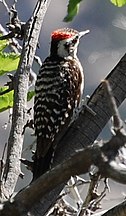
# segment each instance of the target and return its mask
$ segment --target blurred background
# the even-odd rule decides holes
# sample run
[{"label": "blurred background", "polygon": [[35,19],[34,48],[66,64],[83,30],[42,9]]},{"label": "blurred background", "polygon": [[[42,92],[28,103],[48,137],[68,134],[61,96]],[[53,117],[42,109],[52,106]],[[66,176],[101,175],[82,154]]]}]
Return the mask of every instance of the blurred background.
[{"label": "blurred background", "polygon": [[[50,40],[50,35],[52,31],[58,28],[67,27],[73,28],[79,31],[90,29],[90,34],[87,35],[81,40],[78,55],[81,62],[83,66],[85,74],[85,95],[91,95],[94,90],[103,78],[104,79],[107,75],[118,62],[125,52],[126,46],[126,31],[125,33],[126,25],[126,7],[118,8],[111,4],[109,0],[92,0],[94,1],[85,0],[81,2],[79,14],[76,16],[72,22],[68,23],[63,22],[63,18],[66,17],[68,0],[52,0],[45,17],[41,32],[39,41],[40,45],[40,49],[37,49],[37,55],[43,60],[46,58],[49,52]],[[125,186],[119,184],[111,181],[111,193],[108,193],[104,201],[104,208],[108,208],[114,205],[123,200],[125,191]],[[31,15],[37,0],[18,0],[17,7],[16,7],[19,14],[19,18],[23,21],[27,21]],[[5,130],[4,126],[8,119],[9,114],[7,110],[6,112],[0,113],[0,155],[1,157],[4,146],[7,141],[10,128],[9,124]],[[8,14],[5,8],[0,1],[0,23],[6,28],[6,24],[9,20]],[[26,175],[25,174],[24,180],[20,179],[17,186],[17,190],[23,187],[29,183],[31,177],[29,172],[23,167],[23,171]],[[25,136],[24,144],[24,148],[33,142],[34,138],[30,135],[33,131],[27,129]],[[101,139],[109,139],[111,135],[109,128],[110,124],[110,122],[103,130],[99,137]],[[126,118],[125,107],[125,101],[119,109],[122,117],[124,120]],[[7,80],[6,74],[0,80],[0,86],[4,84]],[[23,157],[30,158],[29,151],[24,151]],[[10,7],[13,3],[13,1],[9,0],[5,0]],[[34,67],[34,71],[37,73],[39,68]],[[29,103],[29,107],[32,106],[33,101]]]}]

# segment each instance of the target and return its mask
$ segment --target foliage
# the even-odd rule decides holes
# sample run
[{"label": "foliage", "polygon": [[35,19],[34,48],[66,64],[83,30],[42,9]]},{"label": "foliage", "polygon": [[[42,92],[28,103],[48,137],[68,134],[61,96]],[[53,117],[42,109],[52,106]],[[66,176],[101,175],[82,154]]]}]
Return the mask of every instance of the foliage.
[{"label": "foliage", "polygon": [[[12,107],[13,107],[13,91],[9,91],[8,93],[1,95],[0,96],[0,112],[2,112]],[[0,93],[1,93],[9,88],[7,87],[0,87]]]},{"label": "foliage", "polygon": [[109,0],[116,6],[121,7],[125,5],[126,5],[126,0]]},{"label": "foliage", "polygon": [[[13,90],[8,92],[4,94],[1,93],[6,92],[4,91],[8,90],[8,87],[0,87],[0,94],[3,94],[1,95],[0,96],[0,112],[2,112],[8,109],[13,107],[13,98],[14,92]],[[27,100],[30,101],[34,95],[36,93],[33,91],[29,91],[27,96]]]},{"label": "foliage", "polygon": [[[20,55],[12,52],[6,53],[8,52],[4,52],[4,49],[9,45],[9,41],[7,40],[0,40],[0,76],[1,76],[6,73],[11,72],[17,69],[20,58]],[[6,92],[9,88],[10,87],[0,87],[0,112],[2,112],[8,109],[13,107],[13,96],[14,92],[13,90]],[[31,100],[34,95],[34,91],[29,91],[27,97],[28,102],[30,100]]]},{"label": "foliage", "polygon": [[0,76],[6,73],[13,71],[17,69],[20,57],[21,56],[14,53],[10,53],[0,52]]},{"label": "foliage", "polygon": [[69,0],[69,2],[67,12],[68,13],[66,17],[65,16],[64,21],[69,22],[67,21],[72,21],[72,19],[73,19],[76,14],[77,16],[77,14],[79,11],[80,2],[83,0]]},{"label": "foliage", "polygon": [[[7,40],[0,40],[0,52],[4,50],[7,46],[9,43],[9,41]],[[0,36],[1,36],[1,35],[0,34]]]},{"label": "foliage", "polygon": [[[65,22],[69,22],[73,20],[74,17],[78,14],[79,10],[80,2],[83,0],[69,0],[69,3],[67,9],[67,15],[64,19]],[[126,0],[110,0],[110,2],[116,6],[121,7],[125,5],[126,5]]]},{"label": "foliage", "polygon": [[8,52],[4,52],[4,49],[9,45],[9,41],[7,40],[0,40],[0,76],[6,73],[16,70],[19,62],[20,56],[19,54],[16,54],[12,52],[6,53]]}]

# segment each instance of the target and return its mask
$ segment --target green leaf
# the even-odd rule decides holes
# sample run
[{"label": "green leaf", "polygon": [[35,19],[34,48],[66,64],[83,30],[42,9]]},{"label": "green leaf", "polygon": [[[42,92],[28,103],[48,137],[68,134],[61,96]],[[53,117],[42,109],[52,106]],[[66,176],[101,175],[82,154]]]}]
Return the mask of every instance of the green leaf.
[{"label": "green leaf", "polygon": [[72,21],[75,16],[76,16],[79,11],[80,2],[83,0],[69,0],[68,8],[67,9],[67,13],[68,13],[66,17],[64,19],[65,23],[66,22]]},{"label": "green leaf", "polygon": [[126,5],[126,0],[109,0],[116,6],[121,7],[125,5]]},{"label": "green leaf", "polygon": [[[0,96],[0,112],[2,112],[12,107],[13,107],[13,90],[5,94],[1,95]],[[8,87],[0,87],[0,93],[1,93],[8,89]]]},{"label": "green leaf", "polygon": [[0,52],[0,76],[3,75],[3,74],[17,69],[20,57],[21,56],[14,53],[10,53]]},{"label": "green leaf", "polygon": [[35,94],[35,91],[29,91],[27,95],[27,101],[30,101]]},{"label": "green leaf", "polygon": [[[7,40],[0,40],[0,52],[4,50],[9,44],[9,41]],[[0,36],[2,36],[1,33]]]},{"label": "green leaf", "polygon": [[[8,109],[13,107],[13,96],[14,92],[13,90],[9,92],[2,95],[0,95],[0,112],[2,112]],[[27,95],[27,101],[30,101],[33,97],[35,95],[35,91],[29,91]],[[3,93],[4,93],[4,91],[8,89],[8,87],[0,87],[0,94]]]}]

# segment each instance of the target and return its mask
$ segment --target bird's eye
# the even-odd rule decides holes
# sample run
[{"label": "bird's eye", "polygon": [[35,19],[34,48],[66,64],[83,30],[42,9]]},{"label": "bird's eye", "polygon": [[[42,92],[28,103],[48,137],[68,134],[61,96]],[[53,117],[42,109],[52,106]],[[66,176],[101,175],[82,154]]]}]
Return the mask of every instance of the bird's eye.
[{"label": "bird's eye", "polygon": [[73,44],[77,43],[79,36],[77,35],[72,41]]},{"label": "bird's eye", "polygon": [[67,48],[70,46],[70,42],[67,42],[63,45]]},{"label": "bird's eye", "polygon": [[68,42],[67,42],[64,44],[65,48],[69,48],[71,46],[75,45],[77,42],[79,37],[78,34],[75,38]]}]

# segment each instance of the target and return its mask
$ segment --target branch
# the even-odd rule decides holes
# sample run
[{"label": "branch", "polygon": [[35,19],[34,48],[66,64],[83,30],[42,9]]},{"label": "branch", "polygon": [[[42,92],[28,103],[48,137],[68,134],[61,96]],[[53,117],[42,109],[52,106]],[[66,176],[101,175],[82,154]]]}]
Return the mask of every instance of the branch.
[{"label": "branch", "polygon": [[[9,38],[9,48],[14,52],[18,54],[21,52],[22,48],[19,43],[17,39],[13,38]],[[39,66],[40,68],[42,64],[40,57],[36,55],[35,54],[34,59]],[[4,34],[2,35],[4,36],[8,34],[8,33],[2,25],[0,23],[0,33]]]},{"label": "branch", "polygon": [[[92,164],[94,164],[99,168],[99,172],[105,177],[109,177],[121,183],[122,183],[126,184],[126,168],[124,169],[120,168],[116,169],[114,169],[118,167],[112,164],[114,163],[110,163],[109,155],[109,151],[107,152],[106,153],[106,148],[103,147],[107,145],[111,149],[116,142],[117,140],[118,142],[118,147],[116,150],[116,155],[117,153],[119,148],[123,146],[124,145],[126,140],[126,136],[122,137],[117,135],[117,136],[112,137],[112,138],[108,143],[104,143],[103,146],[97,145],[91,146],[93,147],[88,147],[84,150],[81,150],[69,159],[67,160],[63,163],[57,166],[43,175],[35,181],[29,186],[25,189],[20,192],[14,197],[12,202],[6,202],[4,208],[2,212],[1,210],[2,216],[9,215],[8,216],[12,215],[12,210],[14,216],[19,215],[27,214],[27,213],[35,204],[39,200],[47,193],[53,189],[58,185],[69,180],[70,176],[83,174],[88,172],[89,169]],[[116,156],[114,152],[113,157]],[[14,214],[14,210],[15,208],[15,212]],[[8,210],[8,214],[7,213]]]},{"label": "branch", "polygon": [[[10,45],[9,43],[10,47],[8,47],[12,49],[11,50],[18,54],[19,54],[19,53],[22,49],[22,48],[18,42],[15,38],[9,38]],[[8,33],[2,25],[0,23],[0,32],[3,36],[8,34]]]},{"label": "branch", "polygon": [[[112,115],[113,114],[111,110],[109,105],[107,96],[105,90],[104,92],[104,87],[101,83],[94,92],[90,98],[88,102],[88,106],[97,114],[94,117],[92,114],[87,111],[80,115],[76,122],[69,130],[65,135],[58,145],[55,155],[54,160],[54,166],[58,164],[67,159],[70,155],[74,154],[77,149],[81,149],[92,144],[100,133]],[[125,54],[114,68],[105,79],[108,80],[112,89],[113,96],[115,97],[115,102],[116,100],[117,108],[123,102],[126,97],[126,69],[125,71],[126,65],[126,54]],[[64,186],[64,184],[62,184],[56,188],[49,193],[44,196],[40,201],[32,210],[32,214],[37,216],[45,214],[50,206],[54,203],[59,193],[60,193]]]},{"label": "branch", "polygon": [[7,157],[6,163],[3,180],[2,179],[2,183],[1,192],[2,190],[1,197],[2,201],[7,199],[13,194],[15,186],[17,182],[18,177],[20,173],[20,161],[22,150],[23,140],[24,136],[22,134],[23,129],[25,122],[26,115],[27,101],[27,95],[29,76],[30,69],[32,66],[33,61],[36,49],[38,39],[40,31],[44,16],[46,12],[50,0],[38,0],[34,11],[32,16],[28,22],[27,23],[26,27],[26,32],[24,40],[22,52],[21,57],[17,71],[15,75],[14,98],[14,104],[12,121],[12,125],[8,142]]}]

